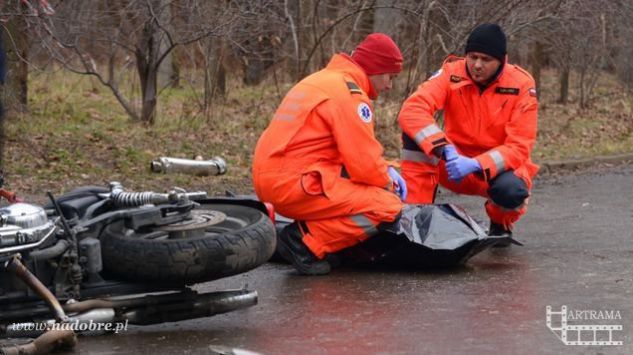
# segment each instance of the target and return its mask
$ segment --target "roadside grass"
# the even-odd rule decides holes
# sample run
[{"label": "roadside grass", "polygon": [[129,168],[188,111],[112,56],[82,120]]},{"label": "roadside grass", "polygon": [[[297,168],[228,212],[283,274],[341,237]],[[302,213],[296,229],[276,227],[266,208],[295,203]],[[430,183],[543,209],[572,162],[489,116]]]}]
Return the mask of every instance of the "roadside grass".
[{"label": "roadside grass", "polygon": [[537,144],[534,151],[535,160],[539,161],[550,160],[560,160],[572,158],[584,158],[599,155],[604,155],[633,152],[633,93],[628,90],[618,83],[615,77],[607,74],[602,75],[597,84],[587,109],[580,110],[578,103],[577,77],[572,75],[569,102],[564,105],[556,102],[558,91],[555,72],[545,71],[542,82],[539,119],[539,132]]},{"label": "roadside grass", "polygon": [[[4,165],[7,187],[24,195],[43,196],[46,191],[61,193],[83,185],[104,185],[111,181],[120,181],[129,189],[163,191],[176,186],[218,194],[228,190],[240,193],[252,192],[250,176],[251,155],[257,140],[284,94],[293,84],[287,83],[277,86],[270,82],[256,87],[246,87],[235,81],[229,81],[227,98],[215,100],[206,114],[201,109],[201,91],[194,84],[164,90],[159,98],[156,124],[151,127],[131,121],[109,90],[90,77],[73,75],[60,71],[32,74],[29,83],[29,113],[11,114],[6,119]],[[572,76],[570,102],[565,105],[555,103],[558,88],[555,72],[545,71],[541,91],[538,140],[534,153],[536,161],[584,157],[602,154],[633,152],[633,96],[612,77],[605,74],[597,85],[589,110],[579,110],[575,89],[577,79]],[[148,171],[151,160],[161,156],[192,158],[198,155],[208,160],[214,156],[222,156],[228,162],[228,174],[221,176],[200,177],[178,174],[156,174]],[[398,160],[400,147],[400,133],[395,119],[401,103],[397,99],[387,100],[379,99],[376,103],[376,134],[383,145],[388,159]],[[128,91],[135,86],[131,76]]]}]

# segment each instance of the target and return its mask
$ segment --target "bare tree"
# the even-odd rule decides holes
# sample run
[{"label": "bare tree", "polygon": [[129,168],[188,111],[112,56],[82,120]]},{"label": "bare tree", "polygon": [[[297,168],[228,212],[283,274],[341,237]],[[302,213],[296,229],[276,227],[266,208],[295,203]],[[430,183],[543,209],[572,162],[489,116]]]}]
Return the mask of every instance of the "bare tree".
[{"label": "bare tree", "polygon": [[232,60],[227,58],[229,50],[224,40],[220,38],[208,38],[198,41],[199,51],[203,53],[204,89],[203,99],[200,106],[208,122],[210,116],[210,112],[213,106],[213,100],[217,98],[224,98],[227,92],[226,83],[226,71],[225,60]]},{"label": "bare tree", "polygon": [[623,83],[630,89],[633,88],[633,62],[631,59],[633,56],[633,46],[630,39],[633,38],[633,2],[625,0],[619,0],[612,4],[618,10],[613,18],[609,18],[609,22],[613,24],[612,38],[610,52],[613,57],[615,69],[619,79]]},{"label": "bare tree", "polygon": [[6,50],[7,70],[6,82],[1,91],[2,100],[9,111],[22,112],[27,110],[28,94],[28,66],[27,64],[29,43],[27,17],[32,15],[27,2],[10,1],[5,3],[1,13],[7,20],[2,29],[2,35]]},{"label": "bare tree", "polygon": [[[630,19],[617,12],[632,6],[625,0],[557,0],[553,1],[489,0],[250,0],[207,1],[203,0],[119,0],[105,1],[55,0],[57,14],[49,18],[29,19],[28,26],[39,32],[36,44],[47,49],[52,57],[74,72],[92,75],[109,88],[129,115],[138,121],[153,122],[158,94],[169,79],[159,86],[157,77],[176,47],[186,48],[186,55],[177,56],[180,61],[185,57],[191,70],[201,68],[204,72],[191,74],[204,88],[204,94],[199,96],[201,111],[208,113],[214,97],[222,97],[228,75],[240,76],[245,85],[257,85],[273,73],[281,72],[281,80],[296,80],[324,66],[334,52],[349,52],[368,32],[379,31],[392,35],[404,52],[406,85],[395,95],[403,98],[422,80],[438,68],[448,54],[462,54],[467,36],[474,27],[483,22],[500,22],[508,35],[511,60],[531,64],[533,73],[539,83],[541,66],[552,62],[559,71],[561,79],[561,100],[566,101],[570,73],[579,73],[580,106],[587,105],[602,68],[626,68],[626,58]],[[120,88],[129,68],[134,68],[141,85],[137,93]]]},{"label": "bare tree", "polygon": [[240,26],[229,33],[229,41],[233,49],[242,59],[245,67],[243,79],[245,85],[257,85],[265,78],[268,71],[277,63],[285,59],[279,56],[282,42],[281,38],[285,35],[286,29],[283,24],[288,20],[285,9],[284,1],[259,0],[257,1],[239,1],[239,10],[242,18],[249,20],[241,22]]},{"label": "bare tree", "polygon": [[4,155],[4,146],[6,139],[4,130],[6,109],[9,113],[26,111],[28,100],[28,69],[27,64],[29,43],[27,18],[31,16],[48,15],[53,12],[47,1],[41,0],[36,6],[25,0],[23,1],[0,1],[0,17],[4,23],[0,28],[0,149],[0,174],[3,167]]},{"label": "bare tree", "polygon": [[590,101],[593,90],[602,72],[612,66],[614,61],[614,46],[617,46],[617,32],[621,33],[624,28],[618,27],[616,19],[620,17],[623,6],[616,2],[605,0],[592,1],[574,0],[564,0],[561,5],[561,10],[556,18],[548,23],[543,40],[550,48],[552,61],[559,70],[560,76],[560,93],[558,101],[564,104],[568,99],[570,74],[574,72],[578,74],[578,103],[581,108],[586,108]]},{"label": "bare tree", "polygon": [[[201,0],[148,0],[93,2],[71,0],[55,2],[57,15],[49,18],[42,18],[33,24],[40,32],[40,45],[46,48],[53,57],[67,69],[76,73],[94,76],[104,85],[108,87],[128,114],[133,119],[151,124],[155,121],[156,100],[160,89],[157,82],[159,68],[175,47],[192,43],[206,37],[220,37],[231,31],[240,16],[233,3],[218,4]],[[134,93],[125,93],[120,84],[125,77],[126,68],[134,64],[140,81],[140,107],[133,102]]]}]

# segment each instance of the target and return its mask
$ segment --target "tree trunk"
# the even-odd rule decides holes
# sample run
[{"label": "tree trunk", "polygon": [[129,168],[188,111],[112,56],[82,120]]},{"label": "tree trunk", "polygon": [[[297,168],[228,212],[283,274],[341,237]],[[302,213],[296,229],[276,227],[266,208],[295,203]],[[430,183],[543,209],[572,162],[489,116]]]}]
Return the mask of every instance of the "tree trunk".
[{"label": "tree trunk", "polygon": [[561,71],[560,76],[560,93],[558,101],[560,103],[565,104],[568,102],[569,86],[569,69],[564,67]]},{"label": "tree trunk", "polygon": [[[7,110],[17,112],[23,112],[27,111],[28,105],[27,97],[28,87],[28,66],[26,61],[28,58],[28,40],[25,16],[13,16],[6,26],[6,30],[1,30],[6,52],[6,81],[2,91],[2,99]],[[11,2],[17,4],[19,2]]]},{"label": "tree trunk", "polygon": [[[3,104],[4,100],[3,97],[4,95],[0,95],[0,179],[2,179],[2,173],[4,165],[4,144],[5,140],[4,129],[4,108]],[[0,28],[0,90],[2,94],[4,94],[4,86],[6,70],[6,54],[4,46],[3,33],[4,35],[4,29]],[[2,187],[2,181],[0,181],[0,187]]]},{"label": "tree trunk", "polygon": [[541,76],[541,67],[543,60],[543,46],[541,42],[537,41],[534,44],[533,49],[531,53],[532,75],[535,80],[536,86],[537,97],[540,98]]},{"label": "tree trunk", "polygon": [[265,78],[267,71],[274,63],[274,50],[270,44],[270,40],[268,36],[263,36],[259,39],[254,39],[258,41],[254,51],[245,54],[248,63],[245,72],[243,83],[248,86],[254,86],[260,84]]},{"label": "tree trunk", "polygon": [[[144,25],[135,51],[140,82],[142,93],[142,104],[140,120],[152,126],[155,122],[158,88],[158,83],[159,69],[166,56],[164,56],[169,49],[161,45],[162,40],[161,29],[157,21],[161,21],[160,13],[156,18],[151,18],[147,19]],[[164,0],[153,0],[147,3],[155,9],[159,9]]]},{"label": "tree trunk", "polygon": [[[0,54],[2,57],[0,61],[0,172],[4,168],[5,128],[5,108],[14,112],[25,112],[27,109],[28,67],[26,62],[28,51],[28,38],[26,30],[26,22],[24,16],[14,16],[6,25],[6,27],[0,27]],[[17,14],[20,10],[21,3],[17,2],[11,2],[13,9]]]},{"label": "tree trunk", "polygon": [[227,46],[222,39],[218,38],[214,38],[213,41],[214,45],[212,46],[213,52],[212,54],[215,61],[211,67],[212,72],[213,84],[214,82],[212,93],[213,97],[226,97],[226,71],[224,65],[225,57],[228,50]]},{"label": "tree trunk", "polygon": [[5,122],[4,121],[4,112],[3,101],[1,97],[0,99],[0,174],[2,173],[4,166],[4,144],[5,140],[4,127]]},{"label": "tree trunk", "polygon": [[[175,76],[173,63],[174,61],[173,53],[170,51],[160,64],[158,74],[158,87],[162,89],[168,86],[174,87],[174,76]],[[172,13],[170,4],[165,0],[161,0],[159,4],[161,10],[159,16],[159,21],[166,27],[168,31],[172,31],[171,24],[171,19]],[[171,45],[166,36],[159,36],[160,44],[159,54],[167,51]],[[160,31],[157,27],[156,31]]]},{"label": "tree trunk", "polygon": [[586,71],[584,68],[580,71],[579,86],[580,93],[579,104],[580,108],[582,109],[586,108],[586,101],[587,101],[586,97],[585,86]]},{"label": "tree trunk", "polygon": [[151,21],[145,24],[145,28],[141,37],[140,42],[136,50],[137,68],[141,86],[142,104],[140,120],[151,125],[155,122],[155,118],[158,71],[158,58],[160,45],[154,23]]},{"label": "tree trunk", "polygon": [[[170,52],[161,63],[158,72],[158,85],[161,89],[167,87],[174,87],[173,80],[175,75],[174,71],[173,60],[173,56]],[[161,41],[161,52],[165,51],[167,47],[166,41]]]},{"label": "tree trunk", "polygon": [[[155,123],[155,114],[157,98],[156,99],[157,91],[157,82],[158,72],[156,67],[144,62],[143,64],[139,64],[139,75],[142,93],[142,104],[140,120],[151,125]],[[141,63],[140,59],[138,63]]]},{"label": "tree trunk", "polygon": [[300,73],[303,64],[301,60],[301,52],[302,32],[301,15],[302,7],[300,1],[291,1],[285,0],[285,6],[286,16],[288,20],[290,36],[292,39],[293,50],[292,61],[293,64],[291,69],[292,81],[299,81],[301,75]]},{"label": "tree trunk", "polygon": [[156,77],[154,74],[153,79],[154,83],[151,83],[152,77],[148,78],[149,84],[144,92],[142,104],[141,120],[152,126],[155,122],[157,97],[156,96],[157,91],[156,88]]},{"label": "tree trunk", "polygon": [[212,104],[214,99],[219,97],[223,98],[226,94],[226,71],[223,64],[226,48],[224,42],[219,38],[210,38],[202,41],[204,48],[205,65],[204,72],[205,76],[204,80],[204,107],[203,107],[207,121],[209,118],[209,113],[213,105]]},{"label": "tree trunk", "polygon": [[182,58],[178,55],[180,47],[175,47],[173,51],[173,53],[171,65],[172,70],[171,81],[171,86],[174,88],[179,88],[181,87],[180,78],[180,58]]}]

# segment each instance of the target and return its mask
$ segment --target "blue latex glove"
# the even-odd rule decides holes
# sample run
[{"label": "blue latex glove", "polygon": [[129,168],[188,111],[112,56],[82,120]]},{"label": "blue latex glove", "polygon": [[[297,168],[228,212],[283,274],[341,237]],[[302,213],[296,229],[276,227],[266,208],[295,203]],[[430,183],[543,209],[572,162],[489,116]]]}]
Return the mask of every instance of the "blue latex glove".
[{"label": "blue latex glove", "polygon": [[461,182],[461,180],[470,174],[476,172],[481,171],[481,167],[479,163],[476,159],[471,158],[455,153],[457,156],[447,160],[445,165],[449,180],[459,183]]},{"label": "blue latex glove", "polygon": [[389,166],[388,169],[388,173],[394,184],[394,188],[397,195],[398,194],[402,201],[406,200],[407,194],[407,188],[405,180],[404,180],[394,167]]},{"label": "blue latex glove", "polygon": [[447,144],[449,145],[445,145],[442,154],[443,157],[446,162],[456,159],[460,156],[459,155],[456,150],[455,146],[451,144]]}]

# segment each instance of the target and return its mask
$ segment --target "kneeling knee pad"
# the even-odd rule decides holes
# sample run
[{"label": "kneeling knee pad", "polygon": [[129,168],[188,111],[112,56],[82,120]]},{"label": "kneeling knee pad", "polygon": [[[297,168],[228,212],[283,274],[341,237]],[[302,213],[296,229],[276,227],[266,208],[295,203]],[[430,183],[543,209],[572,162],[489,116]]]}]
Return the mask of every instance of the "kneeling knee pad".
[{"label": "kneeling knee pad", "polygon": [[487,192],[491,200],[496,204],[504,208],[511,209],[515,209],[523,204],[525,200],[529,195],[529,191],[525,182],[511,171],[507,171],[498,175],[491,181]]}]

